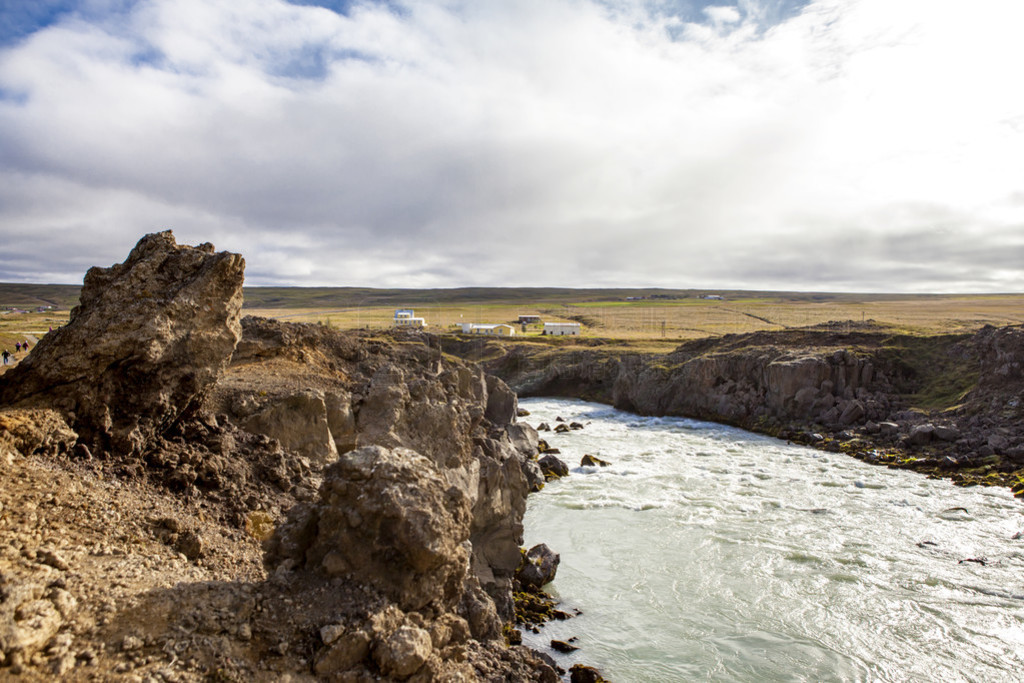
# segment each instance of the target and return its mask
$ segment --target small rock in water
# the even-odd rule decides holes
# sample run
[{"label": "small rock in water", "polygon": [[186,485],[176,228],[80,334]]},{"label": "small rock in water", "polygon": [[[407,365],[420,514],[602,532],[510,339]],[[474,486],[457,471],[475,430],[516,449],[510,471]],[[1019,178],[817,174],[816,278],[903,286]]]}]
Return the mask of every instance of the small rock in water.
[{"label": "small rock in water", "polygon": [[570,683],[605,683],[605,679],[600,674],[598,670],[591,667],[580,664],[574,664],[570,669]]},{"label": "small rock in water", "polygon": [[567,465],[553,454],[558,452],[556,449],[549,449],[544,456],[539,459],[538,463],[544,475],[547,480],[563,477],[569,475],[569,469]]},{"label": "small rock in water", "polygon": [[565,653],[569,653],[578,650],[579,648],[564,641],[552,639],[550,644],[551,648],[559,652]]},{"label": "small rock in water", "polygon": [[559,554],[551,550],[547,545],[542,543],[531,548],[524,556],[522,565],[515,576],[525,586],[538,589],[554,580],[560,560]]}]

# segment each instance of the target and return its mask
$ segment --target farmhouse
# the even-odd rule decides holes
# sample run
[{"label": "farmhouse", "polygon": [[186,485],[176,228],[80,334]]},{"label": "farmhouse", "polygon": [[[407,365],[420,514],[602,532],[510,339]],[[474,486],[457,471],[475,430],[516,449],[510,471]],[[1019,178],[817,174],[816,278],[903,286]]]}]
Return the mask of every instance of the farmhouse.
[{"label": "farmhouse", "polygon": [[518,322],[521,324],[532,324],[541,322],[541,316],[539,315],[527,314],[529,315],[518,315]]},{"label": "farmhouse", "polygon": [[506,324],[488,324],[462,323],[461,325],[463,334],[474,334],[494,336],[515,336],[515,329],[512,325]]},{"label": "farmhouse", "polygon": [[581,323],[555,322],[546,322],[544,325],[543,335],[563,336],[566,335],[579,335],[581,331]]},{"label": "farmhouse", "polygon": [[410,309],[396,309],[394,316],[394,325],[397,327],[405,327],[422,328],[426,325],[424,317],[415,317],[414,310]]}]

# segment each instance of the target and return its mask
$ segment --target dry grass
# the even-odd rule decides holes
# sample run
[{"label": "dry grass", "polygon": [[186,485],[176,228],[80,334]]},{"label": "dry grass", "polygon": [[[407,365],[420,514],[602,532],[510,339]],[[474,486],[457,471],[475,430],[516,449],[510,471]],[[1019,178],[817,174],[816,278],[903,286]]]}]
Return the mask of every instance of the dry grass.
[{"label": "dry grass", "polygon": [[[51,311],[42,313],[32,312],[22,312],[0,311],[0,349],[5,349],[12,353],[15,353],[15,342],[29,341],[33,344],[47,333],[51,328],[55,329],[67,322],[69,315],[69,311]],[[14,354],[19,360],[23,354]]]},{"label": "dry grass", "polygon": [[[822,296],[820,302],[810,298],[756,297],[723,300],[685,299],[661,301],[557,303],[545,302],[537,306],[491,304],[429,305],[416,307],[417,314],[427,320],[429,330],[435,332],[454,330],[460,322],[494,323],[515,322],[520,314],[540,314],[545,321],[578,321],[584,323],[584,336],[657,343],[715,336],[829,324],[838,331],[851,322],[871,321],[879,327],[897,332],[926,335],[971,332],[987,324],[999,326],[1024,323],[1024,295],[958,296],[853,297],[846,295],[837,297]],[[335,309],[246,309],[248,313],[286,320],[323,323],[338,328],[384,328],[391,327],[394,309],[378,307],[352,307]],[[540,326],[529,326],[528,334],[539,334]]]},{"label": "dry grass", "polygon": [[[416,313],[427,320],[429,332],[457,331],[459,322],[515,323],[520,314],[539,314],[545,321],[582,321],[584,337],[621,340],[628,348],[655,351],[689,339],[828,324],[839,332],[851,322],[872,321],[876,326],[896,332],[925,335],[972,332],[987,324],[998,326],[1024,323],[1024,295],[955,296],[754,295],[715,300],[692,298],[632,301],[556,301],[548,297],[534,304],[516,304],[504,302],[440,302],[415,306]],[[245,308],[244,313],[288,321],[321,323],[340,329],[368,328],[383,329],[391,327],[395,307],[378,305],[325,308],[295,306],[291,308]],[[0,311],[0,345],[13,352],[15,341],[41,337],[50,329],[66,323],[69,312],[63,309],[40,313]],[[542,326],[528,326],[527,336],[538,336]]]}]

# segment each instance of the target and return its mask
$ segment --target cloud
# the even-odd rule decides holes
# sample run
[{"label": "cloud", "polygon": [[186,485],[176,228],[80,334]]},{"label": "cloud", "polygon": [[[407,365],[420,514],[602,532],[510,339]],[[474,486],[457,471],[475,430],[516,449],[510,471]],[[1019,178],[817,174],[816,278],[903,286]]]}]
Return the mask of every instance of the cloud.
[{"label": "cloud", "polygon": [[88,265],[118,262],[144,232],[171,227],[182,241],[205,242],[246,254],[249,284],[421,286],[506,285],[637,285],[879,290],[1021,290],[1024,273],[1005,257],[1021,253],[1012,237],[1024,224],[1018,165],[1024,151],[1024,97],[1012,71],[1024,51],[1012,30],[1024,11],[999,0],[981,0],[976,16],[1002,16],[1000,22],[965,21],[962,12],[922,0],[704,3],[652,1],[521,0],[515,3],[446,1],[397,3],[258,0],[242,5],[186,0],[141,0],[111,9],[67,12],[0,51],[0,225],[7,253],[0,260],[0,280],[78,280]]},{"label": "cloud", "polygon": [[704,14],[716,25],[737,23],[741,20],[741,16],[737,7],[733,6],[708,6],[703,9]]}]

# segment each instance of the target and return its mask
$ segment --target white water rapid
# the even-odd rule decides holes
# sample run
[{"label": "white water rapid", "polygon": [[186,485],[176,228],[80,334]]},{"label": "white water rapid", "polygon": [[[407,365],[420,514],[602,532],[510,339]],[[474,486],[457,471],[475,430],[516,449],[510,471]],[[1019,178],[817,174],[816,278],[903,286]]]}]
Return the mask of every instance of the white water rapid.
[{"label": "white water rapid", "polygon": [[[581,609],[582,616],[545,625],[537,636],[524,631],[525,643],[552,654],[566,670],[575,661],[595,666],[614,683],[690,681],[1024,681],[1024,540],[1014,536],[1024,529],[1024,505],[1003,488],[962,488],[912,472],[891,470],[723,426],[684,419],[640,417],[595,404],[567,400],[527,399],[519,401],[532,415],[520,419],[536,427],[543,421],[554,427],[556,416],[586,424],[584,429],[564,434],[540,433],[573,471],[530,497],[525,522],[527,547],[543,542],[562,556],[557,578],[547,589],[562,600],[561,610]],[[558,656],[547,647],[551,639],[572,639],[580,651]],[[580,457],[589,453],[611,462],[609,467],[579,467]]]}]

